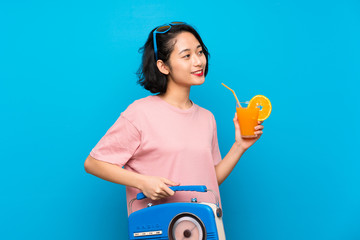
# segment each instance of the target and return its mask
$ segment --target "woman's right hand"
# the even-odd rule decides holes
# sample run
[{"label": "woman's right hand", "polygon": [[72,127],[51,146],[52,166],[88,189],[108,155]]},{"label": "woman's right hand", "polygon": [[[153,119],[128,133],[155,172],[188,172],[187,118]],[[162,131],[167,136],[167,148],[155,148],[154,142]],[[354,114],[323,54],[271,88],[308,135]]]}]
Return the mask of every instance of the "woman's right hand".
[{"label": "woman's right hand", "polygon": [[174,195],[174,191],[169,188],[168,185],[171,186],[178,186],[179,184],[167,179],[162,177],[152,176],[145,176],[141,184],[140,183],[139,189],[143,192],[145,196],[153,200],[157,200],[168,197]]}]

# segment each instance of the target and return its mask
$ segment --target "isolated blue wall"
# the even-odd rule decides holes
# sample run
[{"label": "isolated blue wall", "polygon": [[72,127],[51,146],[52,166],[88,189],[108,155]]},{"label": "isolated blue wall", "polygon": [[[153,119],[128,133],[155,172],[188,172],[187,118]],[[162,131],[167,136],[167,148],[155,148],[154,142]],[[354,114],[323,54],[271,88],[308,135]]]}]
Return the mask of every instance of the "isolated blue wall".
[{"label": "isolated blue wall", "polygon": [[234,99],[230,92],[220,85],[221,81],[235,89],[240,100],[247,100],[257,94],[263,94],[272,100],[273,112],[265,124],[264,135],[243,157],[231,175],[221,186],[225,226],[228,239],[258,240],[339,239],[353,240],[360,239],[360,167],[358,151],[359,145],[359,100],[355,96],[359,90],[360,70],[360,1],[285,1],[281,0],[229,1],[56,1],[9,1],[0,3],[0,140],[1,156],[0,239],[127,239],[127,218],[124,187],[104,181],[85,173],[83,163],[90,151],[127,106],[135,100],[149,94],[136,83],[135,73],[140,62],[138,48],[142,46],[153,27],[171,21],[185,21],[196,26],[211,52],[210,69],[205,85],[192,88],[191,98],[194,102],[212,111],[216,117],[221,151],[224,157],[234,139],[232,119],[234,112]]}]

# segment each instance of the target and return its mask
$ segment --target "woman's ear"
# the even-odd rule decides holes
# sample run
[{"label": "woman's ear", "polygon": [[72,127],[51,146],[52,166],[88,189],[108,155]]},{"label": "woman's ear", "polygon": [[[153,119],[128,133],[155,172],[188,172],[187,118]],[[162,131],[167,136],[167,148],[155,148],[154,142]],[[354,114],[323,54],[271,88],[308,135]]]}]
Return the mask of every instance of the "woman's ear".
[{"label": "woman's ear", "polygon": [[168,75],[170,73],[169,68],[162,60],[157,60],[157,63],[156,63],[159,70],[159,71],[165,75]]}]

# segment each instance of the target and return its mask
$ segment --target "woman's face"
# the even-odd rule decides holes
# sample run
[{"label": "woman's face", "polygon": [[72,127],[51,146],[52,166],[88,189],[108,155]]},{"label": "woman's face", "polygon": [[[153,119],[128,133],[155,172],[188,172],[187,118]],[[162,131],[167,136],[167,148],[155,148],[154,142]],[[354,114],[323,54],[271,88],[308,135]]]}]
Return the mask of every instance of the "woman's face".
[{"label": "woman's face", "polygon": [[200,43],[192,33],[188,32],[181,32],[175,39],[175,44],[174,49],[170,55],[169,62],[170,67],[168,77],[168,81],[174,84],[184,87],[189,87],[193,85],[200,85],[205,81],[205,77],[204,73],[207,62]]}]

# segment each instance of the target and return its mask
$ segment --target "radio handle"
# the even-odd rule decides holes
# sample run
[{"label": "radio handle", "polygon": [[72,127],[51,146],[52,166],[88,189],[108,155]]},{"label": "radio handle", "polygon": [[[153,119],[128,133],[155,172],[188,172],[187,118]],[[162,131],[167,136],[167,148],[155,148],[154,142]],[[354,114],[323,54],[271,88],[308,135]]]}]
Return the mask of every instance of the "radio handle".
[{"label": "radio handle", "polygon": [[[207,192],[207,187],[204,185],[187,185],[185,186],[174,186],[168,187],[172,190],[176,192],[177,191],[190,191],[203,192]],[[137,200],[141,200],[147,198],[143,193],[138,193],[136,198]]]},{"label": "radio handle", "polygon": [[[204,185],[186,185],[182,186],[174,186],[168,187],[174,191],[187,191],[206,192],[210,192],[214,195],[216,203],[217,209],[217,216],[220,217],[222,216],[222,212],[219,203],[219,199],[216,193],[210,189],[206,189],[208,188]],[[136,197],[136,198],[131,199],[129,203],[129,207],[130,215],[132,212],[132,205],[135,200],[141,200],[147,198],[143,193],[138,193]]]}]

